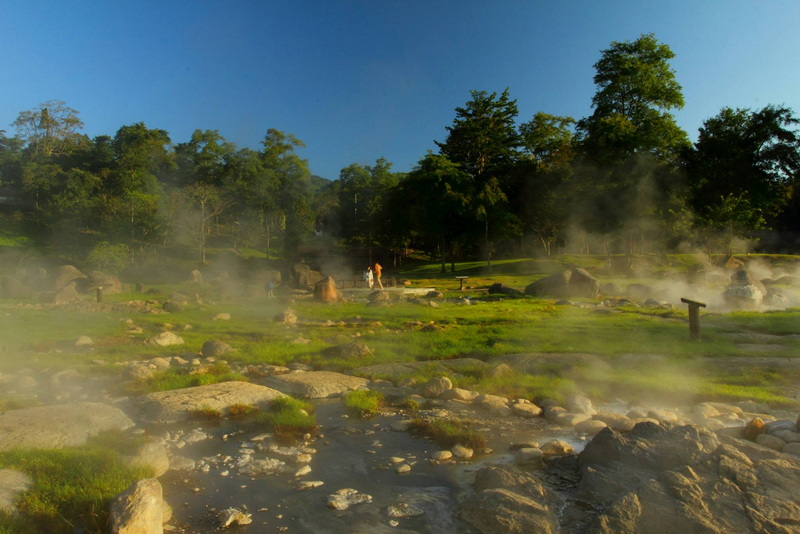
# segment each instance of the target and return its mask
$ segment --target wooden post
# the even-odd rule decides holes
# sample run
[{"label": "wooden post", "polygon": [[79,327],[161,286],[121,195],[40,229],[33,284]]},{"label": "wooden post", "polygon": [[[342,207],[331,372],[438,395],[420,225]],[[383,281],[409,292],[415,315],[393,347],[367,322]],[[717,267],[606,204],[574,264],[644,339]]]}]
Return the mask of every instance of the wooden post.
[{"label": "wooden post", "polygon": [[97,287],[96,290],[96,300],[99,304],[100,303],[103,301],[103,291],[102,287]]},{"label": "wooden post", "polygon": [[690,339],[696,340],[700,338],[699,311],[699,307],[706,307],[705,303],[690,300],[685,298],[681,298],[681,302],[688,304],[690,335]]}]

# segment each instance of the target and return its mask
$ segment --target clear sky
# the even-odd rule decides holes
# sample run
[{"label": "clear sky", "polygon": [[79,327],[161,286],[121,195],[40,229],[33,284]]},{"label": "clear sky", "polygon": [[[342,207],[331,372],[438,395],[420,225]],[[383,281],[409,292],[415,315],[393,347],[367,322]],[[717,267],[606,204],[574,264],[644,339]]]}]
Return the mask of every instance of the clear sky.
[{"label": "clear sky", "polygon": [[768,104],[787,105],[800,115],[800,0],[547,1],[529,0],[352,0],[160,1],[0,0],[0,128],[13,135],[16,115],[49,100],[61,100],[80,112],[87,136],[114,135],[119,127],[139,122],[169,132],[173,143],[187,142],[195,129],[215,130],[239,147],[257,148],[269,127],[292,133],[307,145],[298,153],[308,160],[312,173],[334,180],[351,163],[371,165],[382,156],[394,164],[394,171],[408,171],[445,136],[457,108],[469,101],[471,89],[499,93],[508,87],[519,108],[518,123],[528,121],[538,111],[581,118],[590,115],[595,62],[612,41],[629,41],[651,31],[677,55],[672,62],[687,103],[675,116],[693,140],[701,123],[725,106],[758,109]]}]

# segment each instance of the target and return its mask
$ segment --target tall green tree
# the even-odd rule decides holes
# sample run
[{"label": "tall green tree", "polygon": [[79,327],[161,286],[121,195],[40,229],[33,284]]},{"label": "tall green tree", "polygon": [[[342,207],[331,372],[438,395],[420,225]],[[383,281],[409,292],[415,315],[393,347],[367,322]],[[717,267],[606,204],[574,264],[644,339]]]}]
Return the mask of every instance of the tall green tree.
[{"label": "tall green tree", "polygon": [[176,145],[175,150],[176,162],[181,185],[189,185],[197,182],[222,187],[227,186],[232,178],[232,167],[236,152],[235,145],[226,141],[217,130],[198,130],[193,132],[189,142]]},{"label": "tall green tree", "polygon": [[63,101],[52,100],[41,104],[37,108],[21,112],[13,124],[16,128],[18,137],[24,141],[32,154],[47,157],[60,155],[69,152],[74,144],[78,143],[81,137],[78,131],[82,129],[84,125],[80,119],[76,110],[67,106]]},{"label": "tall green tree", "polygon": [[398,176],[391,171],[392,164],[381,157],[372,166],[355,163],[341,170],[338,182],[340,235],[349,242],[376,246],[376,241],[382,234],[383,229],[382,222],[387,193],[398,184]]},{"label": "tall green tree", "polygon": [[568,216],[571,205],[569,201],[573,165],[577,156],[574,135],[575,120],[570,117],[561,117],[539,112],[528,122],[521,124],[519,128],[522,145],[522,157],[517,167],[518,183],[513,203],[526,232],[532,232],[541,243],[545,252],[548,257],[568,221]]},{"label": "tall green tree", "polygon": [[466,224],[473,216],[469,213],[471,200],[468,194],[471,178],[460,166],[452,162],[444,155],[429,152],[407,176],[393,189],[388,203],[394,230],[398,235],[404,233],[406,237],[417,236],[423,248],[439,251],[442,273],[446,272],[446,258],[449,251],[451,263],[451,270],[455,270],[454,244],[465,230]]},{"label": "tall green tree", "polygon": [[463,107],[456,108],[456,116],[451,126],[447,127],[448,135],[444,142],[436,142],[442,154],[473,179],[464,193],[470,200],[476,220],[480,223],[474,227],[475,235],[482,234],[486,261],[491,268],[490,221],[503,221],[494,233],[500,238],[503,231],[513,227],[507,208],[507,191],[511,181],[513,166],[518,156],[519,138],[515,123],[518,112],[516,101],[511,99],[508,88],[499,95],[482,91],[471,91],[472,99]]},{"label": "tall green tree", "polygon": [[729,243],[731,238],[767,227],[770,221],[786,203],[800,178],[800,136],[797,127],[800,122],[791,109],[775,106],[767,106],[760,110],[723,108],[717,115],[705,121],[692,150],[687,152],[686,169],[689,180],[690,202],[701,228],[712,231],[707,236],[724,235],[724,243]]},{"label": "tall green tree", "polygon": [[265,168],[274,178],[277,189],[277,204],[279,212],[279,224],[283,237],[284,257],[289,258],[296,256],[296,250],[313,231],[314,214],[311,208],[311,200],[309,192],[310,173],[307,160],[300,158],[295,151],[306,145],[294,136],[275,129],[269,129],[262,143],[261,159]]},{"label": "tall green tree", "polygon": [[681,109],[684,104],[682,89],[669,62],[675,55],[666,44],[659,43],[653,34],[645,34],[631,42],[612,42],[609,48],[601,52],[601,58],[594,66],[596,73],[593,80],[598,89],[592,100],[593,115],[578,122],[578,130],[583,141],[583,148],[594,162],[604,165],[620,163],[641,152],[652,154],[658,161],[665,162],[673,161],[689,144],[687,135],[676,123],[672,110]]}]

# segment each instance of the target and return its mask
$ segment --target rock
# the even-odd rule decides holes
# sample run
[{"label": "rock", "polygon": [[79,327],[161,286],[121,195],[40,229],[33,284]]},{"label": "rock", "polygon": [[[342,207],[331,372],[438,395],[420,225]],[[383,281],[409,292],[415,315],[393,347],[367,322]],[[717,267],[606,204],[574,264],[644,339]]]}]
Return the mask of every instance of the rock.
[{"label": "rock", "polygon": [[223,529],[233,525],[242,526],[247,525],[252,523],[252,514],[244,512],[236,508],[228,508],[218,513],[219,524]]},{"label": "rock", "polygon": [[368,295],[368,305],[373,307],[377,307],[388,306],[390,303],[390,296],[389,292],[385,291],[374,291]]},{"label": "rock", "polygon": [[593,407],[591,400],[586,396],[578,394],[572,394],[567,397],[565,404],[566,409],[570,412],[582,414],[595,415],[596,411]]},{"label": "rock", "polygon": [[745,438],[751,441],[755,441],[757,437],[765,432],[765,426],[764,421],[760,418],[754,418],[745,425],[744,429],[743,434]]},{"label": "rock", "polygon": [[445,389],[438,397],[444,400],[455,400],[465,402],[471,402],[480,395],[477,391],[472,391],[460,388],[452,388],[450,389]]},{"label": "rock", "polygon": [[505,488],[488,488],[477,491],[458,506],[458,515],[465,521],[484,534],[521,534],[534,533],[549,534],[559,532],[556,512],[551,504],[556,500],[551,493],[531,477],[525,483],[526,491],[518,493]]},{"label": "rock", "polygon": [[301,288],[309,288],[314,287],[316,283],[322,280],[323,276],[317,271],[312,270],[308,265],[301,263],[293,265],[290,270],[290,274],[296,287]]},{"label": "rock", "polygon": [[554,440],[544,443],[539,447],[545,456],[558,456],[572,454],[574,451],[573,447],[567,443],[561,440]]},{"label": "rock", "polygon": [[451,449],[453,456],[460,459],[471,459],[474,453],[473,449],[466,447],[462,445],[454,445]]},{"label": "rock", "polygon": [[328,507],[341,511],[347,509],[353,505],[363,503],[372,503],[372,496],[360,493],[357,490],[349,488],[341,489],[328,497]]},{"label": "rock", "polygon": [[612,413],[613,412],[600,412],[591,417],[597,420],[601,421],[607,425],[612,429],[619,432],[628,432],[633,429],[635,423],[632,419],[625,415]]},{"label": "rock", "polygon": [[122,373],[122,379],[143,382],[152,378],[155,376],[155,371],[153,366],[145,362],[132,362],[125,366]]},{"label": "rock", "polygon": [[184,340],[179,336],[173,332],[167,331],[166,332],[162,332],[148,339],[145,343],[149,345],[159,346],[164,347],[169,346],[180,345],[184,344]]},{"label": "rock", "polygon": [[274,319],[275,322],[279,322],[288,325],[296,325],[298,318],[295,312],[291,309],[287,309],[280,313],[275,316]]},{"label": "rock", "polygon": [[194,412],[201,409],[208,408],[224,411],[232,405],[241,404],[268,407],[271,402],[284,394],[274,389],[246,382],[232,381],[174,390],[145,394],[138,398],[134,403],[141,417],[148,422],[176,422],[191,419]]},{"label": "rock", "polygon": [[393,518],[399,518],[414,517],[424,515],[425,511],[420,508],[411,504],[405,503],[398,503],[390,506],[387,509],[387,514]]},{"label": "rock", "polygon": [[111,534],[163,534],[163,524],[164,510],[161,484],[156,479],[152,478],[136,482],[114,499],[111,505],[109,519]]},{"label": "rock", "polygon": [[690,425],[669,428],[661,425],[646,423],[637,425],[632,431],[624,435],[609,429],[600,432],[578,457],[579,483],[563,513],[562,530],[605,533],[630,532],[704,532],[716,534],[727,532],[791,532],[800,518],[800,510],[793,492],[800,470],[800,462],[793,457],[724,436],[718,437],[708,430]]},{"label": "rock", "polygon": [[335,280],[330,276],[328,276],[314,284],[314,301],[322,303],[331,303],[340,301],[343,297],[337,288]]},{"label": "rock", "polygon": [[592,298],[596,297],[599,292],[600,285],[598,280],[591,275],[588,271],[580,268],[573,268],[573,269],[560,272],[535,281],[525,288],[525,294],[539,297],[543,296],[558,297],[573,297]]},{"label": "rock", "polygon": [[572,413],[566,412],[552,416],[549,420],[562,427],[573,427],[581,423],[592,419],[591,415],[583,413]]},{"label": "rock", "polygon": [[430,398],[438,398],[446,391],[452,389],[452,381],[447,377],[436,377],[431,379],[424,385],[421,393],[423,397]]},{"label": "rock", "polygon": [[49,290],[57,292],[70,285],[75,290],[75,284],[86,279],[86,275],[85,275],[75,267],[71,265],[63,265],[58,267],[57,267],[50,277],[49,284]]},{"label": "rock", "polygon": [[22,472],[10,469],[0,469],[0,511],[10,515],[14,514],[17,510],[15,504],[19,496],[30,488],[34,481],[29,476]]},{"label": "rock", "polygon": [[167,453],[167,449],[163,441],[159,440],[151,440],[140,446],[133,455],[124,457],[128,464],[135,467],[140,466],[150,467],[153,471],[153,477],[158,478],[167,472],[170,467],[170,462]]},{"label": "rock", "polygon": [[504,295],[517,297],[518,296],[522,296],[525,294],[523,292],[501,283],[496,283],[491,285],[488,289],[488,294],[500,294]]},{"label": "rock", "polygon": [[452,452],[448,450],[444,450],[435,452],[430,456],[433,460],[441,462],[450,460],[453,456]]},{"label": "rock", "polygon": [[363,359],[374,355],[367,345],[360,341],[355,341],[343,345],[339,345],[327,348],[322,351],[322,354],[328,357],[337,358],[342,358],[348,360],[354,360]]},{"label": "rock", "polygon": [[0,298],[7,299],[29,299],[35,296],[35,292],[11,276],[5,275],[0,275]]},{"label": "rock", "polygon": [[792,442],[790,443],[786,443],[781,452],[785,454],[790,454],[796,456],[800,456],[800,442]]},{"label": "rock", "polygon": [[521,447],[515,451],[515,460],[517,464],[521,464],[540,463],[544,455],[542,450],[538,448],[528,447]]},{"label": "rock", "polygon": [[207,340],[203,345],[201,349],[202,356],[210,357],[214,357],[222,355],[233,350],[233,348],[228,344],[224,342],[216,340]]},{"label": "rock", "polygon": [[796,426],[795,422],[788,420],[777,420],[775,421],[771,421],[764,424],[764,429],[766,433],[771,433],[782,430],[796,431]]},{"label": "rock", "polygon": [[357,377],[329,371],[313,371],[309,372],[296,372],[269,377],[265,377],[262,382],[279,391],[296,396],[311,398],[321,398],[338,397],[349,391],[367,387],[368,382],[366,378]]},{"label": "rock", "polygon": [[91,338],[87,336],[79,336],[73,345],[76,348],[86,348],[94,346],[95,342]]},{"label": "rock", "polygon": [[70,283],[61,289],[55,291],[42,293],[40,297],[41,302],[56,304],[66,304],[83,300],[83,298],[76,289],[75,281]]},{"label": "rock", "polygon": [[579,423],[575,425],[575,431],[581,434],[594,435],[596,434],[608,426],[607,424],[602,421],[594,419],[590,419]]},{"label": "rock", "polygon": [[91,271],[86,279],[77,281],[78,289],[82,292],[92,291],[99,288],[103,294],[118,294],[123,292],[123,286],[119,278],[115,275],[99,271]]},{"label": "rock", "polygon": [[13,410],[0,414],[0,452],[14,448],[47,449],[57,449],[85,444],[87,438],[108,430],[125,430],[134,426],[133,421],[117,408],[100,403],[84,402],[75,404],[43,406]]},{"label": "rock", "polygon": [[782,440],[772,435],[768,434],[761,434],[756,437],[755,442],[763,446],[773,450],[780,451],[784,448],[785,444]]},{"label": "rock", "polygon": [[212,317],[212,321],[228,321],[232,318],[231,317],[230,313],[219,313]]},{"label": "rock", "polygon": [[513,414],[521,417],[528,418],[532,418],[540,416],[542,413],[542,409],[538,406],[532,403],[528,402],[514,402],[510,404],[510,408]]},{"label": "rock", "polygon": [[265,459],[255,459],[251,460],[239,467],[239,473],[244,476],[254,478],[270,476],[282,473],[287,470],[286,462],[273,458],[269,458]]}]

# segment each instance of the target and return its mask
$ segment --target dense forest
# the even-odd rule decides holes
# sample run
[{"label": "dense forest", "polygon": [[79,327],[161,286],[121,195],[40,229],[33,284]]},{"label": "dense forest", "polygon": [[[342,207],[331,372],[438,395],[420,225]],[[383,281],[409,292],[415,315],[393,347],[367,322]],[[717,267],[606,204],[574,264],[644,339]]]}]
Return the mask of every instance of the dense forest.
[{"label": "dense forest", "polygon": [[355,163],[343,169],[335,182],[312,176],[307,161],[296,155],[303,142],[288,133],[269,128],[258,150],[237,147],[214,130],[196,130],[187,142],[174,143],[168,132],[139,123],[121,126],[113,136],[86,137],[79,112],[56,100],[20,113],[12,125],[17,135],[0,132],[0,213],[4,231],[27,237],[37,247],[72,258],[120,258],[129,264],[166,248],[190,251],[202,263],[210,249],[252,250],[270,257],[294,260],[307,246],[375,248],[401,257],[415,250],[445,264],[457,260],[570,252],[635,254],[693,250],[727,252],[739,238],[754,239],[768,229],[787,236],[800,231],[800,140],[794,111],[775,104],[759,109],[724,108],[704,122],[693,144],[671,114],[684,105],[682,89],[670,64],[674,52],[649,33],[631,42],[612,42],[596,62],[591,116],[578,119],[541,112],[523,123],[509,88],[501,93],[474,90],[435,145],[408,174],[393,172],[391,162],[381,156],[374,164]]}]

